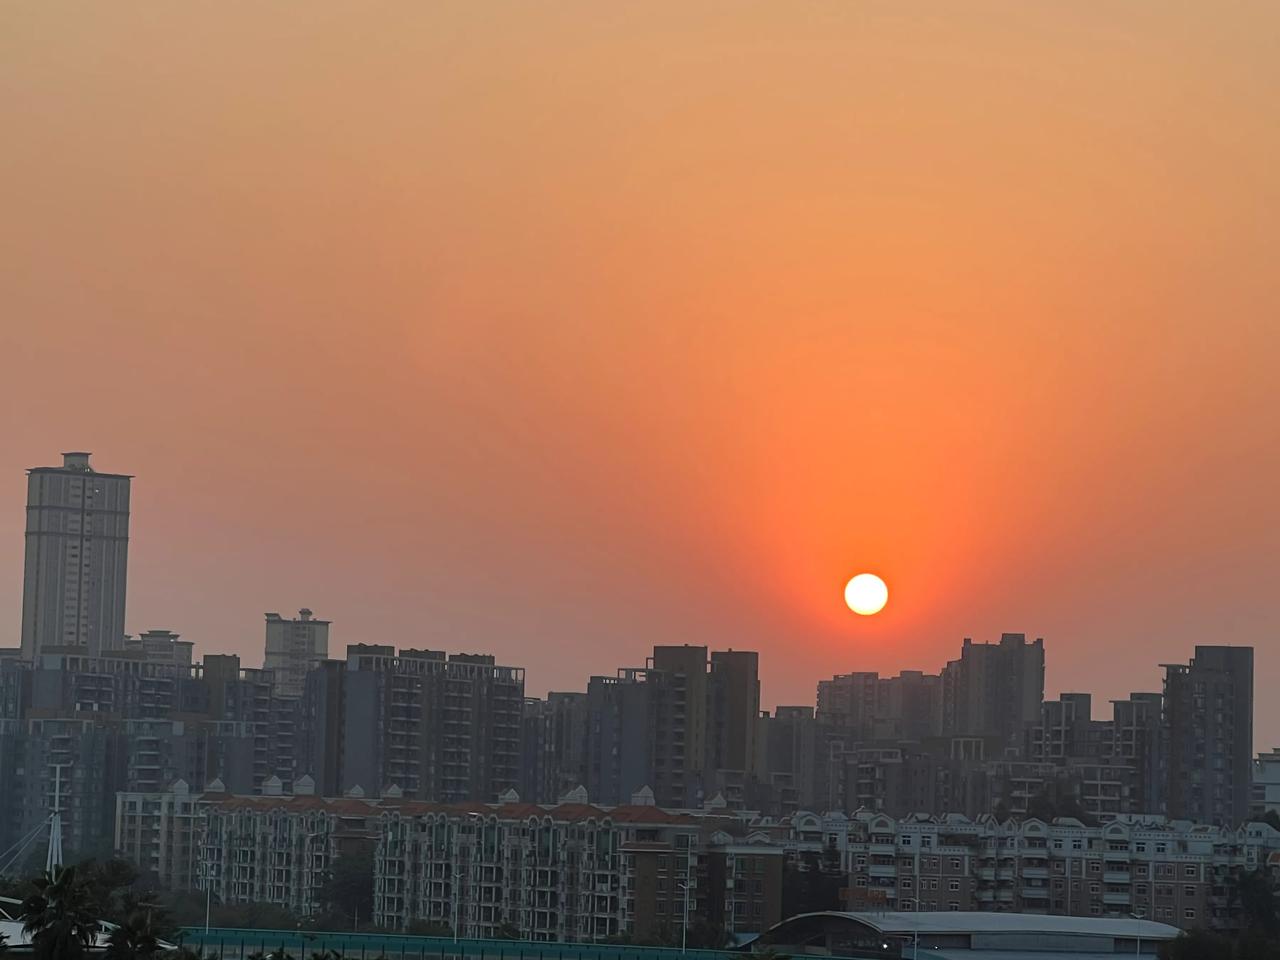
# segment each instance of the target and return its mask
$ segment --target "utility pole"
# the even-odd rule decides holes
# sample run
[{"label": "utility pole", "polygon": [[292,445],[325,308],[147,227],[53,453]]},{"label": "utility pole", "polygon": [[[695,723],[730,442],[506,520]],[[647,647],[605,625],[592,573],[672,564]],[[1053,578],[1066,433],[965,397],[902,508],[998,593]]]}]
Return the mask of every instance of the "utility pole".
[{"label": "utility pole", "polygon": [[210,933],[211,901],[212,889],[211,875],[212,873],[212,864],[209,862],[207,848],[206,850],[204,867],[206,894],[206,907],[205,928],[206,946]]},{"label": "utility pole", "polygon": [[684,896],[681,953],[687,953],[687,938],[689,922],[690,892],[692,884],[693,850],[693,838],[691,834],[688,839],[686,866],[686,881],[680,884]]},{"label": "utility pole", "polygon": [[907,898],[901,902],[912,902],[914,905],[914,911],[916,915],[915,922],[913,926],[913,949],[912,960],[918,960],[919,919],[918,915],[920,911],[920,900],[917,898]]},{"label": "utility pole", "polygon": [[[1136,945],[1135,956],[1141,956],[1141,928],[1139,927],[1136,933]],[[1145,911],[1140,911],[1138,912],[1130,913],[1130,917],[1136,920],[1141,921],[1145,919]]]},{"label": "utility pole", "polygon": [[63,866],[61,806],[61,782],[62,770],[65,764],[54,764],[55,780],[53,802],[49,827],[49,840],[46,861],[46,870],[51,873]]}]

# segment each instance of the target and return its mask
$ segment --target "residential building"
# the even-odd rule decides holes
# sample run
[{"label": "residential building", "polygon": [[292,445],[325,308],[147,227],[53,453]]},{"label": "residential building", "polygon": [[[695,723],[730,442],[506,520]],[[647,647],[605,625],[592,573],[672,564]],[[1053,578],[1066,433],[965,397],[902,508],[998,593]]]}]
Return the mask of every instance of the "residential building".
[{"label": "residential building", "polygon": [[684,914],[684,883],[691,887],[690,913],[731,932],[758,932],[779,920],[783,848],[761,833],[751,833],[733,816],[666,811],[651,805],[596,806],[574,802],[543,806],[514,801],[502,804],[457,806],[383,802],[375,871],[375,923],[401,930],[416,920],[449,924],[465,937],[492,937],[503,924],[512,924],[529,940],[581,942],[628,936],[644,940],[662,939],[677,942]]},{"label": "residential building", "polygon": [[398,653],[390,646],[357,644],[348,647],[346,663],[328,663],[308,675],[301,711],[307,723],[300,737],[304,765],[321,789],[343,794],[357,787],[373,796],[395,786],[408,798],[452,803],[494,798],[520,786],[524,669],[497,665],[493,656],[406,649]]},{"label": "residential building", "polygon": [[1252,734],[1253,704],[1253,648],[1234,646],[1197,646],[1190,664],[1165,664],[1164,723],[1168,747],[1167,807],[1169,816],[1228,827],[1239,823],[1248,815],[1254,765]]},{"label": "residential building", "polygon": [[587,783],[586,769],[588,697],[585,693],[550,692],[546,699],[526,698],[522,722],[523,733],[520,796],[532,802],[553,803],[574,789]]},{"label": "residential building", "polygon": [[302,695],[306,674],[328,656],[329,629],[332,621],[314,619],[311,609],[302,608],[297,619],[284,619],[277,613],[266,613],[264,669],[272,672],[277,696],[298,698]]},{"label": "residential building", "polygon": [[23,657],[30,660],[49,650],[79,649],[91,656],[122,647],[124,640],[131,476],[93,471],[89,452],[64,453],[62,467],[38,467],[28,470],[21,647]]},{"label": "residential building", "polygon": [[1186,928],[1236,929],[1243,920],[1228,879],[1236,868],[1250,870],[1269,864],[1280,849],[1280,833],[1267,824],[1252,823],[1233,829],[1193,824],[1157,816],[1121,816],[1104,825],[1086,826],[1075,818],[999,820],[986,814],[973,820],[957,815],[896,818],[863,812],[850,817],[802,812],[790,818],[790,846],[796,849],[834,849],[850,874],[849,909],[914,909],[917,900],[922,911],[999,911],[1094,917],[1136,915]]},{"label": "residential building", "polygon": [[711,652],[710,670],[707,676],[707,746],[708,794],[719,793],[731,805],[740,806],[746,803],[746,795],[757,775],[756,737],[760,710],[760,684],[758,674],[758,652],[728,650]]},{"label": "residential building", "polygon": [[188,666],[192,665],[192,652],[194,643],[180,639],[179,635],[168,630],[150,630],[136,636],[125,635],[123,646],[124,652],[136,655],[149,662],[166,663]]},{"label": "residential building", "polygon": [[[155,881],[160,889],[172,891],[195,890],[198,885],[196,866],[206,807],[211,801],[201,792],[193,792],[185,780],[179,779],[161,791],[122,791],[116,794],[114,841],[114,855],[127,859]],[[221,781],[213,781],[210,798],[222,796]]]},{"label": "residential building", "polygon": [[832,727],[858,742],[881,740],[921,738],[940,735],[943,731],[942,677],[916,671],[904,671],[895,677],[881,677],[876,672],[851,672],[818,683],[816,716],[821,723]]},{"label": "residential building", "polygon": [[310,916],[321,908],[321,891],[336,860],[343,855],[372,850],[377,841],[376,824],[377,804],[357,797],[328,798],[306,795],[242,796],[226,795],[216,798],[206,792],[203,819],[197,842],[199,856],[193,871],[199,889],[211,889],[218,902],[234,904],[267,903],[283,906],[302,916]]},{"label": "residential building", "polygon": [[1271,812],[1280,814],[1280,748],[1274,748],[1268,753],[1259,753],[1254,761],[1251,796],[1251,813],[1255,815]]},{"label": "residential building", "polygon": [[1027,728],[1040,724],[1044,685],[1044,647],[1042,638],[1028,643],[1024,634],[1004,633],[997,644],[976,644],[965,637],[959,659],[948,662],[942,673],[943,728],[948,735],[995,736],[1006,746],[1021,747]]}]

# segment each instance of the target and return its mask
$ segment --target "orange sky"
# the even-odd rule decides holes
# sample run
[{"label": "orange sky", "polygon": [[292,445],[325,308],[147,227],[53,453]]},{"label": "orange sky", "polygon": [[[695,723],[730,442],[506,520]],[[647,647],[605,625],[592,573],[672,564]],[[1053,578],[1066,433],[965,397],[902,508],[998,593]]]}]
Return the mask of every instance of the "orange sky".
[{"label": "orange sky", "polygon": [[[655,641],[761,649],[765,702],[811,702],[817,678],[856,669],[938,668],[961,641],[1016,629],[1047,638],[1050,691],[1090,689],[1098,700],[1160,686],[1159,662],[1186,660],[1195,642],[1257,644],[1259,678],[1274,672],[1278,559],[1280,287],[1280,7],[1273,3],[699,3],[67,4],[46,1],[0,5],[0,378],[4,391],[0,473],[0,611],[18,641],[24,467],[56,462],[61,449],[93,449],[98,468],[136,473],[128,628],[164,627],[259,662],[263,612],[308,606],[335,620],[335,646],[360,640],[489,652],[529,668],[530,691],[582,688],[588,675],[640,662]],[[841,606],[843,580],[863,568],[883,573],[893,593],[881,617],[856,619]],[[1280,704],[1262,695],[1256,746],[1280,742]]]}]

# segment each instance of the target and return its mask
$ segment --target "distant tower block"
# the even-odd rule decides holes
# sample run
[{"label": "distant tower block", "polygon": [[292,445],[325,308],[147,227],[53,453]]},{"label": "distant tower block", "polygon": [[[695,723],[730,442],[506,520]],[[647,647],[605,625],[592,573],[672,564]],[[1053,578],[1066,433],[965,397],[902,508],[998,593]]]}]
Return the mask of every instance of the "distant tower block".
[{"label": "distant tower block", "polygon": [[45,651],[70,648],[94,656],[124,646],[125,611],[131,476],[99,473],[91,469],[89,452],[68,452],[61,467],[38,467],[28,470],[21,646],[23,657],[31,661]]},{"label": "distant tower block", "polygon": [[266,629],[264,667],[274,673],[275,692],[285,697],[300,697],[303,691],[306,674],[320,662],[327,659],[330,621],[314,619],[311,609],[302,608],[297,619],[286,620],[277,613],[266,613]]}]

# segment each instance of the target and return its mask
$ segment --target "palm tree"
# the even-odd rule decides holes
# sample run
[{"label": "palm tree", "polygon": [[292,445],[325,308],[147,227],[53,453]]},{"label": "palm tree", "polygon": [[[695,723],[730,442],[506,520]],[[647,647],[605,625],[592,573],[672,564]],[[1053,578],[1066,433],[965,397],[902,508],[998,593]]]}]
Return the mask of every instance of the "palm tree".
[{"label": "palm tree", "polygon": [[21,917],[24,932],[31,938],[35,960],[79,960],[93,941],[99,925],[92,912],[88,895],[83,885],[78,883],[74,867],[54,868],[32,882],[36,891],[23,901]]},{"label": "palm tree", "polygon": [[107,960],[137,960],[148,957],[158,950],[158,940],[151,934],[147,920],[143,914],[135,912],[122,923],[112,929],[108,937]]}]

